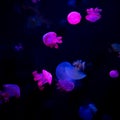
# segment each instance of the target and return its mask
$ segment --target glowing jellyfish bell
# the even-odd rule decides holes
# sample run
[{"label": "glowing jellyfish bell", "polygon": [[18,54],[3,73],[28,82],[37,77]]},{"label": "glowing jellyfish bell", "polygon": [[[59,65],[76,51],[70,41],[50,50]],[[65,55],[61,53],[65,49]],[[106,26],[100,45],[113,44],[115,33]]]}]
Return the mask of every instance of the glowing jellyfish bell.
[{"label": "glowing jellyfish bell", "polygon": [[85,18],[86,20],[90,22],[94,22],[98,21],[101,17],[101,14],[100,14],[102,11],[102,9],[94,8],[90,8],[86,10],[87,14]]},{"label": "glowing jellyfish bell", "polygon": [[79,23],[80,23],[80,22],[82,18],[81,14],[79,12],[73,11],[69,13],[67,17],[67,20],[69,24],[75,25]]},{"label": "glowing jellyfish bell", "polygon": [[84,74],[84,73],[79,71],[73,66],[68,62],[63,62],[59,64],[56,68],[56,75],[59,81],[60,80],[69,80],[70,81],[75,80],[79,80],[84,78],[85,76],[86,78],[86,74]]},{"label": "glowing jellyfish bell", "polygon": [[42,39],[44,44],[48,47],[52,48],[56,48],[56,49],[60,47],[57,45],[62,43],[62,36],[56,36],[58,35],[54,32],[49,32],[45,34],[44,34]]},{"label": "glowing jellyfish bell", "polygon": [[112,78],[118,78],[119,77],[119,73],[118,70],[112,70],[109,72],[109,76]]},{"label": "glowing jellyfish bell", "polygon": [[43,73],[37,73],[39,72],[35,71],[32,73],[34,78],[34,81],[38,81],[38,87],[42,90],[44,87],[43,88],[44,84],[48,83],[50,86],[52,83],[52,74],[49,72],[43,69],[42,72]]}]

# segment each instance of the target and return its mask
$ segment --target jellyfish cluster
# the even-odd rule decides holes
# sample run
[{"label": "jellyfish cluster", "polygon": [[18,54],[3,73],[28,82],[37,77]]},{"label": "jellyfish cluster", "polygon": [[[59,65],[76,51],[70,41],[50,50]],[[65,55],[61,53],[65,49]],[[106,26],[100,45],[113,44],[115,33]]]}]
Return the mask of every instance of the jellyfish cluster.
[{"label": "jellyfish cluster", "polygon": [[73,90],[75,86],[75,82],[76,80],[80,80],[86,77],[86,74],[82,71],[75,68],[77,67],[75,67],[71,64],[68,62],[63,62],[59,64],[56,68],[56,76],[58,81],[57,86],[58,84],[58,89],[62,88],[61,89],[63,90],[69,92],[67,91],[72,91]]}]

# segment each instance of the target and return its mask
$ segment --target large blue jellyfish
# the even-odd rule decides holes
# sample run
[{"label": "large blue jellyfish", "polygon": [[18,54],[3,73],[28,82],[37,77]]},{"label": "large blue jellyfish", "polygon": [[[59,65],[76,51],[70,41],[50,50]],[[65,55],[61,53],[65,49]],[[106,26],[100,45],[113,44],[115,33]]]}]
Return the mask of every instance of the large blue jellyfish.
[{"label": "large blue jellyfish", "polygon": [[56,75],[59,80],[70,80],[70,81],[74,80],[78,80],[82,79],[86,77],[86,74],[81,71],[78,70],[72,65],[68,62],[63,62],[59,64],[56,69]]}]

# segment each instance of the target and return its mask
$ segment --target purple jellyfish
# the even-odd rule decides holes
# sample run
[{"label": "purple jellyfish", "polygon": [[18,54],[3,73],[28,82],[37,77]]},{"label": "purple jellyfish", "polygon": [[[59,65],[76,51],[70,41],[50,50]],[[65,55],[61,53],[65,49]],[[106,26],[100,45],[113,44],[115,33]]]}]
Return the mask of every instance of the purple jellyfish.
[{"label": "purple jellyfish", "polygon": [[52,83],[52,74],[47,71],[43,69],[42,72],[43,73],[37,73],[39,72],[35,71],[32,73],[34,77],[34,81],[38,81],[38,86],[40,89],[41,90],[45,89],[44,88],[44,84],[48,83],[50,86]]},{"label": "purple jellyfish", "polygon": [[103,9],[94,8],[96,9],[92,8],[87,9],[86,11],[88,15],[86,15],[85,19],[90,22],[95,22],[101,18],[100,12],[101,14],[102,10]]},{"label": "purple jellyfish", "polygon": [[58,80],[57,87],[59,89],[63,91],[69,92],[73,90],[74,88],[75,87],[74,82],[66,80]]},{"label": "purple jellyfish", "polygon": [[82,18],[81,14],[79,12],[73,11],[69,13],[67,17],[67,20],[69,24],[75,25],[79,23],[80,23],[80,22]]},{"label": "purple jellyfish", "polygon": [[20,87],[18,85],[14,84],[4,84],[3,86],[3,90],[4,92],[9,94],[9,97],[14,97],[19,98],[20,96]]},{"label": "purple jellyfish", "polygon": [[42,39],[44,44],[48,47],[52,48],[56,48],[56,49],[60,47],[57,45],[62,43],[62,36],[56,36],[58,35],[54,32],[49,32],[45,34],[44,34]]},{"label": "purple jellyfish", "polygon": [[118,78],[119,77],[119,73],[118,70],[112,70],[109,72],[109,76],[112,78]]}]

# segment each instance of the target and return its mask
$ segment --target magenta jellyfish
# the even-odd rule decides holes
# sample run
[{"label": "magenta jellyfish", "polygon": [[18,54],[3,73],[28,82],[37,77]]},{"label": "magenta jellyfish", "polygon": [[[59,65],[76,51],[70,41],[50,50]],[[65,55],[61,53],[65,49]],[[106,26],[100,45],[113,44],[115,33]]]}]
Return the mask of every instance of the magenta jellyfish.
[{"label": "magenta jellyfish", "polygon": [[52,48],[56,48],[56,49],[60,47],[57,45],[62,43],[62,36],[56,36],[58,35],[54,32],[49,32],[45,34],[44,34],[42,39],[44,44],[48,47]]},{"label": "magenta jellyfish", "polygon": [[87,14],[85,18],[87,21],[91,22],[95,22],[101,18],[101,14],[100,14],[102,11],[102,9],[94,8],[90,8],[86,10]]},{"label": "magenta jellyfish", "polygon": [[57,87],[59,89],[63,91],[69,92],[73,90],[74,88],[75,87],[74,82],[66,80],[58,80]]},{"label": "magenta jellyfish", "polygon": [[14,84],[4,84],[3,87],[3,91],[9,95],[9,97],[13,97],[18,98],[20,97],[20,87],[18,85]]},{"label": "magenta jellyfish", "polygon": [[44,88],[44,86],[47,82],[50,86],[52,83],[52,74],[49,72],[43,69],[42,72],[43,73],[37,73],[39,72],[35,71],[32,73],[34,77],[34,81],[38,81],[38,83],[37,83],[39,88],[41,89],[39,90],[43,90]]},{"label": "magenta jellyfish", "polygon": [[109,72],[109,76],[112,78],[118,78],[119,77],[119,73],[118,70],[112,70]]},{"label": "magenta jellyfish", "polygon": [[79,23],[80,23],[80,22],[82,18],[81,14],[79,12],[73,11],[74,12],[70,12],[67,17],[67,20],[69,24],[75,25]]}]

